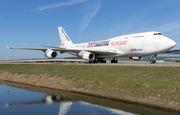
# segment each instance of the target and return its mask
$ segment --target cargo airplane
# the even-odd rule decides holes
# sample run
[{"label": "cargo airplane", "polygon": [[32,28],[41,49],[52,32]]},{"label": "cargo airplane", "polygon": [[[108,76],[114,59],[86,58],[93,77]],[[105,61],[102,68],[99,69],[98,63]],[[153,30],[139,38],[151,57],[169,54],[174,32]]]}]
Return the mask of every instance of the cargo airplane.
[{"label": "cargo airplane", "polygon": [[134,34],[124,35],[101,41],[87,42],[88,43],[73,44],[73,43],[62,27],[58,27],[61,42],[61,46],[57,47],[49,46],[44,46],[43,44],[43,47],[48,47],[46,48],[13,48],[6,46],[9,49],[14,49],[35,50],[40,50],[44,52],[46,57],[50,59],[53,59],[57,57],[57,51],[60,51],[60,53],[64,53],[66,52],[73,55],[77,56],[85,60],[87,60],[91,63],[98,63],[98,62],[102,63],[106,63],[105,58],[112,58],[111,63],[116,63],[118,62],[117,58],[124,57],[128,57],[133,60],[140,60],[145,56],[152,56],[150,63],[156,63],[156,59],[155,58],[158,54],[166,52],[173,48],[176,44],[176,42],[169,38],[164,36],[160,33],[155,31]]}]

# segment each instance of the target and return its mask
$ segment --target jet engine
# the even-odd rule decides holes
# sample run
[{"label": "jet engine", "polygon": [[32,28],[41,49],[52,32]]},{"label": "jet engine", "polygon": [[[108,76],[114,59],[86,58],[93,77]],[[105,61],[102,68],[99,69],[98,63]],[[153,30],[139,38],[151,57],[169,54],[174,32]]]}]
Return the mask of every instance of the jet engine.
[{"label": "jet engine", "polygon": [[79,56],[86,60],[90,60],[91,61],[95,59],[95,55],[93,53],[85,51],[80,51],[78,54]]},{"label": "jet engine", "polygon": [[143,57],[130,57],[128,58],[136,61],[139,61],[143,59]]},{"label": "jet engine", "polygon": [[45,56],[50,59],[53,59],[57,57],[57,52],[54,51],[50,49],[47,49],[45,52]]}]

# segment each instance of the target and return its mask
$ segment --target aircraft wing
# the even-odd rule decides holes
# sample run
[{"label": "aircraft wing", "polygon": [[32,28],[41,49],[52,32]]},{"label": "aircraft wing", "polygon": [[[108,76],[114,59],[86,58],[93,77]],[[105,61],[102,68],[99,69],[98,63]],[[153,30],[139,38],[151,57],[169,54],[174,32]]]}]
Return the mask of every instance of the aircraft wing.
[{"label": "aircraft wing", "polygon": [[[46,51],[48,49],[46,48],[13,48],[6,45],[5,46],[9,49],[16,49],[29,50],[37,50]],[[57,50],[51,49],[55,51],[60,51],[61,48],[57,47],[53,47],[56,48],[60,48]],[[64,49],[63,47],[62,49]]]},{"label": "aircraft wing", "polygon": [[[46,46],[42,45],[45,47],[53,48],[52,49],[53,51],[57,51],[70,52],[79,52],[83,50],[84,51],[93,52],[91,53],[98,54],[115,54],[118,52],[115,50],[100,50],[86,49],[71,49],[56,47],[50,46]],[[6,45],[5,46],[9,49],[15,49],[30,50],[38,50],[45,51],[48,49],[46,48],[13,48]]]}]

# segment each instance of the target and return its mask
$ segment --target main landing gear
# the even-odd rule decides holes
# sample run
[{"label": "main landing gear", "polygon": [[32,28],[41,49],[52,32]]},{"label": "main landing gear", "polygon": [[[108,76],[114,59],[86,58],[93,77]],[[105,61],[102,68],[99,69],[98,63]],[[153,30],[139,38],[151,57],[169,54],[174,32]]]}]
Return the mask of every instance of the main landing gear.
[{"label": "main landing gear", "polygon": [[104,58],[98,58],[97,60],[97,64],[98,62],[102,63],[106,63],[106,59],[105,61]]},{"label": "main landing gear", "polygon": [[89,61],[89,63],[106,63],[106,59],[105,61],[104,58],[98,58],[92,61]]},{"label": "main landing gear", "polygon": [[156,63],[156,59],[154,58],[158,55],[156,54],[154,54],[154,57],[153,55],[150,61],[151,64],[155,64]]},{"label": "main landing gear", "polygon": [[111,63],[118,63],[118,60],[114,58],[111,60]]},{"label": "main landing gear", "polygon": [[[96,58],[95,60],[91,61],[88,62],[90,63],[106,63],[106,59],[105,61],[104,58]],[[118,63],[118,60],[115,58],[114,57],[111,61],[111,63]]]}]

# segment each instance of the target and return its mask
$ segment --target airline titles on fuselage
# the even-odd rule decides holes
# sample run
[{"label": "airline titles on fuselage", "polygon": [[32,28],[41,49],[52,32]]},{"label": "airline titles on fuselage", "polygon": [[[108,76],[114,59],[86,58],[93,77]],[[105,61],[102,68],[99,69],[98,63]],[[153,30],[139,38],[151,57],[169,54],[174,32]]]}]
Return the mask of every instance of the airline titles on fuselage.
[{"label": "airline titles on fuselage", "polygon": [[[100,42],[91,42],[87,44],[87,48],[97,47],[108,46],[110,42],[111,41],[104,41]],[[112,46],[121,45],[126,45],[127,43],[127,41],[114,41],[113,42],[112,41],[110,45]],[[84,44],[83,47],[85,47]]]},{"label": "airline titles on fuselage", "polygon": [[[110,41],[106,41],[92,42],[91,42],[87,44],[74,46],[76,47],[87,48],[100,47],[104,46],[108,46],[109,44],[110,42],[110,47],[111,46],[115,46],[119,45],[119,46],[123,45],[127,45],[128,41],[127,40],[123,41],[112,41],[111,44]],[[143,51],[143,49],[130,49],[131,52],[136,52]]]},{"label": "airline titles on fuselage", "polygon": [[127,43],[127,41],[113,41],[115,42],[111,42],[111,46],[120,45],[126,45]]},{"label": "airline titles on fuselage", "polygon": [[98,42],[91,42],[87,44],[87,48],[96,47],[108,46],[110,41],[100,41]]},{"label": "airline titles on fuselage", "polygon": [[[81,45],[74,46],[77,47],[86,48],[99,47],[108,46],[110,42],[111,41],[102,41],[98,42],[91,42],[87,44]],[[127,43],[127,41],[113,41],[113,43],[112,41],[110,45],[113,46],[122,45],[126,45]]]}]

